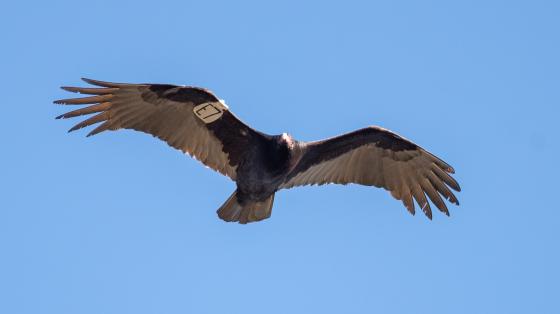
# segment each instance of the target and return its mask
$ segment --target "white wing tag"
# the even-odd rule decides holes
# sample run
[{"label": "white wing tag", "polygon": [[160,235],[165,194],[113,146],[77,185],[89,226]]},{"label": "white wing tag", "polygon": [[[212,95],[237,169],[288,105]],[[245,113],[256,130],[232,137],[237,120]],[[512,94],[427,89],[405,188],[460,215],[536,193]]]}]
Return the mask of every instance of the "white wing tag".
[{"label": "white wing tag", "polygon": [[206,102],[208,103],[203,103],[196,106],[193,109],[194,114],[206,124],[214,122],[222,116],[224,112],[228,108],[221,102]]}]

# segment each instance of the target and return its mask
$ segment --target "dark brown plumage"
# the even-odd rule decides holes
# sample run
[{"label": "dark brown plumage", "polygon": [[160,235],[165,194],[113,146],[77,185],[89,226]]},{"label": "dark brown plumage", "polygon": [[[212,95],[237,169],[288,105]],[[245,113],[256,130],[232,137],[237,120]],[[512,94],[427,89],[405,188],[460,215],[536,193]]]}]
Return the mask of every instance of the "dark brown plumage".
[{"label": "dark brown plumage", "polygon": [[322,141],[305,143],[295,140],[286,134],[273,136],[254,130],[235,117],[224,103],[209,91],[201,88],[160,84],[131,84],[113,83],[84,79],[88,83],[99,87],[61,87],[65,90],[90,95],[85,97],[57,100],[56,104],[73,105],[89,105],[56,117],[70,118],[91,114],[95,115],[75,125],[70,131],[101,123],[87,135],[91,136],[107,130],[132,129],[150,134],[166,142],[171,146],[192,156],[211,168],[227,176],[236,182],[237,189],[218,211],[219,217],[227,221],[236,221],[243,223],[262,220],[270,217],[276,190],[298,186],[333,183],[342,184],[353,183],[384,188],[390,191],[393,197],[400,200],[411,213],[415,213],[414,199],[428,218],[432,219],[432,212],[428,197],[441,212],[450,215],[442,196],[453,204],[460,204],[451,190],[460,191],[459,184],[450,176],[454,171],[452,167],[426,150],[390,131],[372,126]]}]

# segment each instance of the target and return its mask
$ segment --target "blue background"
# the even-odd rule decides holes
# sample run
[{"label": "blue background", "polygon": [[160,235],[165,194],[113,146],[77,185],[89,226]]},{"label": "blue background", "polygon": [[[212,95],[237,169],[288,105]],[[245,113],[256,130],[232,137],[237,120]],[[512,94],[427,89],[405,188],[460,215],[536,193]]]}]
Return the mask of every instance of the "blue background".
[{"label": "blue background", "polygon": [[[287,2],[142,2],[15,1],[3,3],[0,15],[0,55],[2,96],[0,202],[0,313],[560,313],[559,294],[558,134],[560,66],[560,6],[557,1],[455,1]],[[85,131],[65,134],[75,121],[60,121],[53,118],[68,109],[52,104],[53,100],[70,96],[59,85],[82,85],[81,76],[110,81],[175,83],[207,87],[217,93],[243,121],[269,134],[288,132],[300,140],[322,139],[369,125],[381,125],[417,142],[453,165],[463,189],[460,207],[450,206],[451,218],[436,212],[432,222],[419,214],[412,216],[385,191],[361,186],[308,187],[278,192],[271,220],[249,225],[227,224],[217,218],[215,211],[235,188],[234,183],[149,136],[131,131],[108,132],[88,139]]]}]

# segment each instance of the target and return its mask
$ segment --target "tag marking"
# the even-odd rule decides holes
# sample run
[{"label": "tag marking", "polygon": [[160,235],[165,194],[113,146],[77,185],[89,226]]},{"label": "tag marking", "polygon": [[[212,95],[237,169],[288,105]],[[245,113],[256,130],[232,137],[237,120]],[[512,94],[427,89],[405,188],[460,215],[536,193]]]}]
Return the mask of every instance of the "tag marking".
[{"label": "tag marking", "polygon": [[207,103],[203,103],[196,106],[193,109],[194,114],[206,124],[211,123],[219,119],[227,108],[222,103],[218,102],[209,102]]}]

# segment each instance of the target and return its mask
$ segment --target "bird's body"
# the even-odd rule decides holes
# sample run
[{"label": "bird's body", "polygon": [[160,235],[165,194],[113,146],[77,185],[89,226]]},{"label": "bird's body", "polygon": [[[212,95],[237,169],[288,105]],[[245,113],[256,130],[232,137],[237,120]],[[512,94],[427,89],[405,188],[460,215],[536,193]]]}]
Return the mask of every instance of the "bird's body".
[{"label": "bird's body", "polygon": [[103,131],[124,128],[133,129],[154,135],[176,148],[196,158],[209,167],[229,177],[236,182],[237,189],[217,212],[223,220],[244,223],[270,218],[275,193],[279,190],[296,186],[332,183],[346,184],[353,183],[386,188],[396,198],[401,200],[410,212],[415,214],[413,197],[430,219],[432,214],[426,195],[442,212],[449,214],[441,195],[454,204],[459,203],[448,187],[460,191],[459,184],[448,174],[454,172],[451,166],[415,144],[387,130],[372,126],[322,141],[310,142],[297,141],[285,133],[273,136],[252,129],[233,115],[225,104],[209,91],[201,88],[159,84],[131,84],[111,83],[85,79],[88,83],[102,87],[96,88],[62,87],[66,90],[94,96],[60,100],[54,103],[74,105],[89,104],[93,105],[63,114],[57,118],[69,118],[94,113],[98,114],[74,126],[70,131],[98,123],[103,122],[88,135],[93,135]]},{"label": "bird's body", "polygon": [[243,200],[262,201],[268,198],[272,194],[276,192],[286,176],[295,152],[289,145],[283,136],[264,136],[261,138],[257,139],[240,164],[237,170],[237,181],[238,197]]}]

